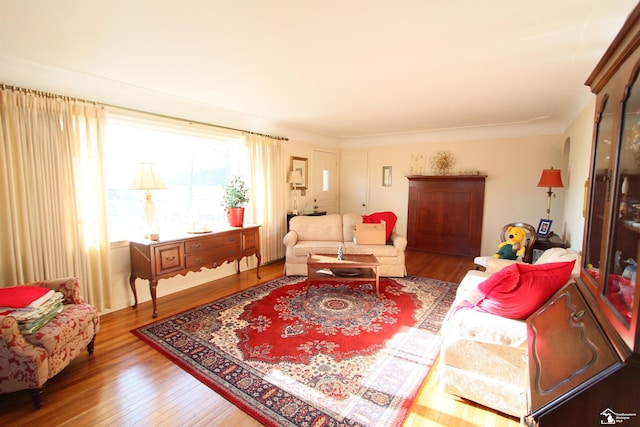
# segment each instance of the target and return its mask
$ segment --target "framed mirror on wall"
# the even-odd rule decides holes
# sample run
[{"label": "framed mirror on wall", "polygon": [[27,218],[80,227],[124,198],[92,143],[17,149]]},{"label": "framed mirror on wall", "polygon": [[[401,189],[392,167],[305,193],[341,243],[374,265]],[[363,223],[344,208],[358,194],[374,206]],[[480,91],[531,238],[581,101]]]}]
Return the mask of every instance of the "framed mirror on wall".
[{"label": "framed mirror on wall", "polygon": [[391,187],[392,183],[392,166],[383,166],[382,169],[382,186],[385,187]]},{"label": "framed mirror on wall", "polygon": [[[291,156],[290,159],[290,171],[299,171],[302,178],[302,182],[296,184],[295,188],[298,190],[308,190],[308,159],[306,158]],[[292,186],[293,189],[293,183]]]}]

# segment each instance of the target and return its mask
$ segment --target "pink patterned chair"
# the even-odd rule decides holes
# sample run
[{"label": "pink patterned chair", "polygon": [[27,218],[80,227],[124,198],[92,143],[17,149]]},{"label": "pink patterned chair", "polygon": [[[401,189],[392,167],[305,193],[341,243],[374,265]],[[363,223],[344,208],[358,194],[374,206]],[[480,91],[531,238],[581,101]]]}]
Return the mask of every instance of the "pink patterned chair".
[{"label": "pink patterned chair", "polygon": [[42,407],[42,393],[45,382],[57,374],[85,349],[92,355],[94,348],[94,340],[99,328],[99,313],[95,307],[85,302],[81,295],[80,284],[78,278],[64,278],[32,283],[28,285],[42,286],[63,293],[64,297],[64,307],[62,311],[33,334],[22,334],[19,330],[15,318],[10,315],[0,315],[0,393],[7,393],[26,389],[31,392],[35,409]]}]

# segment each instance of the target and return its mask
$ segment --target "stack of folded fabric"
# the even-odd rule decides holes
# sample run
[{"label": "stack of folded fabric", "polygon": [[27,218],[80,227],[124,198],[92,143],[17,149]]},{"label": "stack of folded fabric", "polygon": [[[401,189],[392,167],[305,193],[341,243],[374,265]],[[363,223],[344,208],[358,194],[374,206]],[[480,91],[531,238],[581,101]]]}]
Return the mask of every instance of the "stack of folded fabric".
[{"label": "stack of folded fabric", "polygon": [[31,334],[35,332],[60,312],[62,311],[64,294],[43,287],[35,286],[18,286],[9,288],[0,288],[0,315],[9,315],[16,318],[20,332],[27,334]]}]

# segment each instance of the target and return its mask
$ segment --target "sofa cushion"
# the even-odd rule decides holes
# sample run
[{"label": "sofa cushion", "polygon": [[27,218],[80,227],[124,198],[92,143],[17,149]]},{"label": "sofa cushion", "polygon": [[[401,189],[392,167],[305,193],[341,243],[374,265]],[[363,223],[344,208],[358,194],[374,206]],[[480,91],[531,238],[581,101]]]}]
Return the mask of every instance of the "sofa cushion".
[{"label": "sofa cushion", "polygon": [[311,241],[299,241],[293,248],[293,255],[297,257],[306,256],[309,254],[336,254],[337,256],[339,246],[342,242],[339,240],[335,241],[313,240]]},{"label": "sofa cushion", "polygon": [[491,276],[485,281],[479,284],[477,289],[479,296],[478,301],[471,301],[477,309],[500,316],[515,319],[525,319],[542,305],[559,289],[570,279],[572,270],[575,264],[575,260],[570,262],[550,263],[535,265],[521,264],[517,263],[507,267]]},{"label": "sofa cushion", "polygon": [[343,242],[353,242],[354,240],[355,228],[357,225],[362,223],[362,216],[358,214],[348,213],[343,215]]},{"label": "sofa cushion", "polygon": [[296,216],[291,219],[289,226],[290,230],[297,232],[299,241],[343,241],[342,215],[338,214],[330,214],[323,216]]},{"label": "sofa cushion", "polygon": [[398,256],[398,250],[395,246],[387,244],[385,245],[357,245],[351,242],[347,242],[343,245],[345,246],[346,253],[351,254],[371,254],[377,257],[394,257]]}]

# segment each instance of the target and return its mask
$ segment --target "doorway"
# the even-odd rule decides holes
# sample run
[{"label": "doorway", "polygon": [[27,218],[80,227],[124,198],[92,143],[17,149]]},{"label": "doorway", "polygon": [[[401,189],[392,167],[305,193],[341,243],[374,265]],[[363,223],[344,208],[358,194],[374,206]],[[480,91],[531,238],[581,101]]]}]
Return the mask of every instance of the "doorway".
[{"label": "doorway", "polygon": [[[338,212],[338,193],[337,188],[338,184],[337,171],[337,153],[318,150],[314,150],[313,155],[313,186],[314,190],[313,197],[313,211],[325,211],[329,214]],[[311,210],[308,206],[306,210]]]},{"label": "doorway", "polygon": [[341,174],[340,189],[340,207],[342,213],[353,213],[363,215],[368,213],[368,193],[369,189],[368,176],[368,152],[364,151],[349,151],[341,153],[341,165],[340,170]]}]

